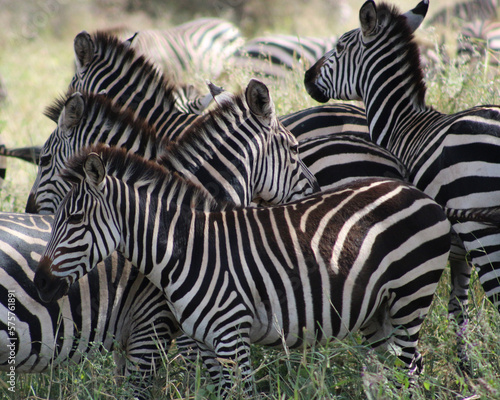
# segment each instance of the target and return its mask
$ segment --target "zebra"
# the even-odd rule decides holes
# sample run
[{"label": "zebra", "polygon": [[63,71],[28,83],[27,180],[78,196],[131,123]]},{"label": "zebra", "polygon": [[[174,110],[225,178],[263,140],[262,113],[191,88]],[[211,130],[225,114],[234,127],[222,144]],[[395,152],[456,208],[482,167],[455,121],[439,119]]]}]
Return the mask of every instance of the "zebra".
[{"label": "zebra", "polygon": [[477,59],[480,57],[490,65],[497,66],[500,64],[499,56],[500,50],[500,23],[495,21],[485,21],[479,20],[465,24],[461,29],[457,47],[458,56],[466,56],[470,59]]},{"label": "zebra", "polygon": [[277,120],[272,99],[266,86],[260,81],[251,79],[244,93],[231,96],[232,101],[200,117],[199,121],[191,125],[176,142],[158,138],[151,126],[131,113],[125,112],[106,96],[101,95],[74,93],[64,102],[58,100],[48,111],[52,119],[58,120],[58,126],[46,141],[41,154],[38,174],[29,195],[26,208],[27,212],[53,213],[69,188],[69,184],[58,176],[65,160],[84,146],[99,143],[124,147],[149,159],[155,159],[182,175],[207,187],[218,199],[246,205],[253,201],[263,201],[271,204],[289,201],[311,193],[319,188],[315,179],[299,157],[297,141]]},{"label": "zebra", "polygon": [[308,69],[321,56],[328,50],[334,46],[337,39],[335,36],[323,38],[315,37],[304,37],[281,34],[274,34],[266,36],[258,37],[247,41],[231,56],[231,62],[236,68],[249,67],[254,71],[267,76],[282,77],[286,75],[289,71],[299,68]]},{"label": "zebra", "polygon": [[[75,91],[90,93],[101,93],[113,98],[118,105],[124,108],[129,108],[155,128],[159,135],[174,139],[199,116],[195,113],[186,113],[186,106],[182,104],[183,94],[182,85],[175,84],[171,78],[161,73],[156,66],[136,51],[130,44],[130,40],[122,41],[116,37],[99,31],[91,35],[87,31],[82,31],[74,38],[75,66],[76,71],[68,87],[68,94]],[[187,104],[188,109],[192,108]]]},{"label": "zebra", "polygon": [[[214,382],[225,391],[231,390],[230,374],[233,363],[238,367],[246,391],[252,391],[249,343],[277,346],[284,344],[291,347],[326,341],[332,337],[343,338],[351,332],[360,330],[366,341],[375,347],[399,349],[396,354],[411,375],[421,371],[422,359],[416,348],[420,329],[447,261],[450,247],[450,224],[441,207],[429,197],[412,186],[398,180],[382,179],[366,179],[284,205],[261,208],[241,208],[215,202],[205,195],[205,190],[169,172],[162,167],[119,149],[100,146],[86,149],[68,163],[64,176],[74,184],[56,214],[51,237],[35,274],[34,283],[43,301],[52,301],[63,295],[69,286],[94,267],[95,263],[117,249],[163,291],[180,330],[195,340],[202,351],[202,359]],[[220,359],[233,361],[221,365]]]},{"label": "zebra", "polygon": [[[478,207],[495,207],[499,205],[500,171],[495,155],[500,149],[500,108],[496,106],[479,106],[449,115],[443,114],[425,105],[425,85],[413,33],[424,19],[428,6],[428,0],[421,2],[412,10],[404,14],[386,5],[377,6],[371,1],[365,2],[360,11],[360,28],[346,33],[340,37],[336,48],[325,54],[305,75],[304,82],[308,92],[316,101],[325,102],[330,98],[364,100],[371,139],[395,155],[408,169],[410,182],[444,206],[461,208]],[[449,307],[449,314],[458,320],[460,333],[465,323],[471,266],[469,260],[477,268],[480,281],[487,296],[496,308],[500,308],[500,250],[498,246],[500,235],[498,228],[477,223],[453,223],[453,228],[460,238],[460,243],[452,248],[451,266],[452,286]],[[462,342],[459,350],[463,368],[467,368],[467,356]]]},{"label": "zebra", "polygon": [[176,81],[181,81],[183,76],[201,75],[206,78],[214,79],[218,78],[225,68],[225,60],[230,59],[234,51],[242,45],[244,40],[238,27],[228,21],[218,18],[199,18],[165,30],[140,30],[131,39],[131,46],[138,52],[160,67],[163,72],[168,74]]},{"label": "zebra", "polygon": [[492,20],[497,18],[497,9],[499,4],[497,0],[468,0],[446,7],[444,7],[430,17],[427,23],[430,26],[441,25],[448,28],[460,26],[464,21],[469,22],[476,20]]},{"label": "zebra", "polygon": [[[116,253],[97,265],[97,268],[69,288],[67,297],[56,302],[46,303],[41,301],[32,282],[40,256],[47,244],[54,219],[53,215],[23,214],[0,212],[0,371],[9,371],[11,365],[15,365],[16,373],[41,373],[68,361],[79,363],[84,356],[91,356],[93,352],[103,349],[114,352],[117,376],[128,376],[134,386],[134,397],[142,399],[149,398],[148,389],[152,373],[161,367],[161,346],[167,347],[177,327],[162,292],[126,261],[120,253]],[[14,307],[10,307],[9,298],[13,298]],[[14,329],[8,329],[13,324],[8,321],[15,321]]]}]

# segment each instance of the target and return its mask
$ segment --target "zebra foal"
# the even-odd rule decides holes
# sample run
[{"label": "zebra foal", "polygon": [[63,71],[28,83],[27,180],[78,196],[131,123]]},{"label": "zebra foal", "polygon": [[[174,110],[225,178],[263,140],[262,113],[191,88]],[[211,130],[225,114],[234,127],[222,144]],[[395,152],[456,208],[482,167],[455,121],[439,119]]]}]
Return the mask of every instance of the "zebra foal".
[{"label": "zebra foal", "polygon": [[[413,33],[423,21],[429,4],[424,0],[412,10],[404,14],[386,4],[375,5],[373,1],[366,1],[360,11],[360,27],[341,36],[336,47],[322,57],[305,75],[305,87],[314,99],[324,102],[331,98],[349,100],[363,100],[366,107],[366,114],[372,140],[395,155],[408,169],[410,182],[432,197],[442,206],[466,209],[476,207],[497,207],[500,203],[500,163],[497,155],[500,150],[500,106],[480,106],[447,115],[425,105],[425,84]],[[460,240],[452,249],[451,258],[452,288],[448,312],[462,325],[467,304],[471,264],[477,268],[480,281],[490,301],[500,311],[500,230],[498,226],[489,226],[476,222],[456,223],[452,226]],[[462,347],[460,356],[464,362],[468,359]]]},{"label": "zebra foal", "polygon": [[450,225],[441,207],[420,191],[397,180],[367,179],[285,205],[263,208],[233,208],[213,202],[203,189],[183,180],[157,165],[115,148],[94,147],[83,152],[69,163],[63,177],[74,183],[57,212],[51,237],[33,280],[43,301],[52,301],[63,295],[69,286],[93,268],[96,263],[117,249],[163,291],[180,329],[197,342],[212,379],[226,391],[231,389],[229,366],[220,364],[219,359],[231,359],[239,367],[246,391],[251,391],[250,343],[280,346],[283,339],[290,348],[343,336],[360,329],[367,342],[377,347],[398,349],[397,356],[412,374],[421,370],[421,357],[416,348],[420,328],[447,260],[450,247]]},{"label": "zebra foal", "polygon": [[[102,349],[114,352],[117,376],[130,376],[135,398],[149,399],[150,376],[161,366],[161,345],[167,347],[177,328],[162,292],[154,286],[117,252],[99,264],[96,268],[70,288],[66,297],[56,302],[46,303],[41,301],[32,282],[36,267],[49,239],[54,217],[50,215],[0,213],[0,371],[9,371],[10,366],[15,365],[17,373],[37,373],[44,372],[65,362],[80,363],[82,358]],[[8,293],[15,295],[15,310],[9,309]],[[15,331],[9,330],[9,323],[14,315]],[[14,342],[14,359],[9,350]]]}]

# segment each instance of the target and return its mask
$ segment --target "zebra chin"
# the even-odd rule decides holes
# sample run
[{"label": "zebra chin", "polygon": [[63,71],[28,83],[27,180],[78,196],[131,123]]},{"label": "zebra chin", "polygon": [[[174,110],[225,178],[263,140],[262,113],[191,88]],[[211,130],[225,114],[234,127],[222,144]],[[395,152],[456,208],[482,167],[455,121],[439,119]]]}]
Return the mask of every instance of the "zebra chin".
[{"label": "zebra chin", "polygon": [[49,258],[43,256],[40,261],[34,277],[34,284],[40,298],[43,302],[48,303],[58,300],[67,294],[69,289],[69,283],[68,278],[64,277],[65,278],[54,276],[51,272],[50,268],[52,264]]}]

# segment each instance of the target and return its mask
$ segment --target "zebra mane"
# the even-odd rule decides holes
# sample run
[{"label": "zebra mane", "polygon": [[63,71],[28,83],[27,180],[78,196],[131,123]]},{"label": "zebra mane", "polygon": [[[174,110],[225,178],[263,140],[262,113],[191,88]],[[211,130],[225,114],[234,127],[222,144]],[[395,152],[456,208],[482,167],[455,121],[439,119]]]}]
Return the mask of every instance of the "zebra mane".
[{"label": "zebra mane", "polygon": [[104,31],[97,31],[90,36],[96,48],[96,52],[100,58],[108,60],[120,60],[121,69],[125,68],[140,71],[140,75],[148,78],[149,86],[155,88],[155,96],[173,107],[175,103],[175,96],[176,84],[167,77],[154,63],[150,61],[143,55],[137,52],[133,47],[119,39],[119,38]]},{"label": "zebra mane", "polygon": [[69,96],[60,95],[55,99],[51,105],[47,106],[43,113],[43,114],[54,122],[57,123],[60,115],[62,111]]},{"label": "zebra mane", "polygon": [[232,101],[225,101],[215,108],[201,115],[186,128],[177,140],[162,143],[158,158],[158,162],[163,165],[172,166],[176,169],[181,168],[186,169],[185,162],[181,161],[186,158],[191,158],[193,153],[198,154],[201,148],[206,150],[213,149],[215,146],[206,146],[207,143],[214,143],[214,139],[221,136],[225,131],[220,126],[230,126],[235,114],[244,110],[248,109],[243,91],[236,95],[232,95]]},{"label": "zebra mane", "polygon": [[94,145],[85,148],[66,162],[66,167],[61,173],[62,178],[76,185],[85,179],[84,163],[91,152],[99,154],[105,165],[107,175],[112,176],[126,183],[133,184],[143,183],[148,186],[158,187],[164,184],[180,195],[183,204],[201,211],[208,211],[223,210],[229,207],[229,204],[215,201],[206,189],[186,180],[176,173],[171,171],[155,162],[114,146]]},{"label": "zebra mane", "polygon": [[412,70],[412,76],[413,78],[412,85],[417,96],[418,105],[424,106],[425,102],[426,87],[425,83],[424,76],[420,61],[420,51],[412,31],[408,25],[406,17],[400,12],[398,7],[385,3],[381,3],[377,5],[377,15],[382,11],[388,13],[390,17],[389,29],[394,32],[399,37],[399,41],[404,43],[402,47],[407,54],[406,59],[408,61],[408,65]]},{"label": "zebra mane", "polygon": [[[140,134],[145,142],[156,143],[157,139],[157,134],[155,129],[148,124],[146,120],[136,114],[134,111],[127,107],[122,107],[111,98],[105,95],[92,93],[80,92],[84,99],[85,103],[85,112],[83,118],[91,118],[114,125],[118,129],[123,129],[124,132],[132,133],[131,137],[138,137]],[[68,95],[57,98],[52,105],[48,106],[44,113],[50,119],[57,123],[60,115],[67,101],[77,90],[72,89],[68,91]],[[126,143],[132,143],[131,139],[126,141]]]}]

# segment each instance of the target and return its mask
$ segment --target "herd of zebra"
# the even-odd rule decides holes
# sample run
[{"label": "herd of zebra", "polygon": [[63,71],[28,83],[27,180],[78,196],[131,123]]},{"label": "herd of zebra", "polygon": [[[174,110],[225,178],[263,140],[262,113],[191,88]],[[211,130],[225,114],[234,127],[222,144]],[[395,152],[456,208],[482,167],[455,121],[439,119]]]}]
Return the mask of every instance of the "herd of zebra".
[{"label": "herd of zebra", "polygon": [[[325,54],[317,55],[303,78],[307,92],[319,103],[334,99],[363,101],[365,108],[342,103],[313,107],[278,117],[270,91],[262,81],[252,78],[241,93],[230,93],[209,82],[207,95],[196,95],[154,63],[156,55],[141,32],[126,39],[114,34],[81,32],[74,39],[75,72],[65,95],[45,111],[57,125],[41,149],[19,149],[18,154],[35,154],[39,169],[23,214],[0,212],[0,367],[8,372],[12,357],[8,344],[15,343],[15,372],[40,372],[65,361],[79,362],[95,349],[94,342],[114,352],[118,375],[130,378],[136,399],[149,399],[151,378],[161,365],[162,350],[175,340],[182,356],[195,361],[199,358],[223,395],[234,391],[230,365],[219,360],[232,359],[239,368],[245,394],[253,391],[250,344],[297,347],[360,331],[367,344],[394,352],[411,377],[422,371],[422,358],[417,349],[419,333],[448,260],[452,274],[449,313],[461,327],[468,323],[467,302],[472,264],[489,299],[500,312],[500,239],[500,201],[500,167],[494,151],[500,147],[500,106],[480,106],[447,116],[425,105],[425,85],[414,31],[422,24],[430,3],[424,0],[404,15],[392,7],[369,0],[360,8],[360,27],[339,37]],[[220,34],[221,20],[210,20],[203,35],[191,25],[189,37],[213,46],[219,53],[232,46],[234,39]],[[9,328],[9,292],[16,292],[15,331]],[[458,343],[462,369],[468,367],[466,346]],[[187,47],[185,57],[194,57],[195,47]]]}]

